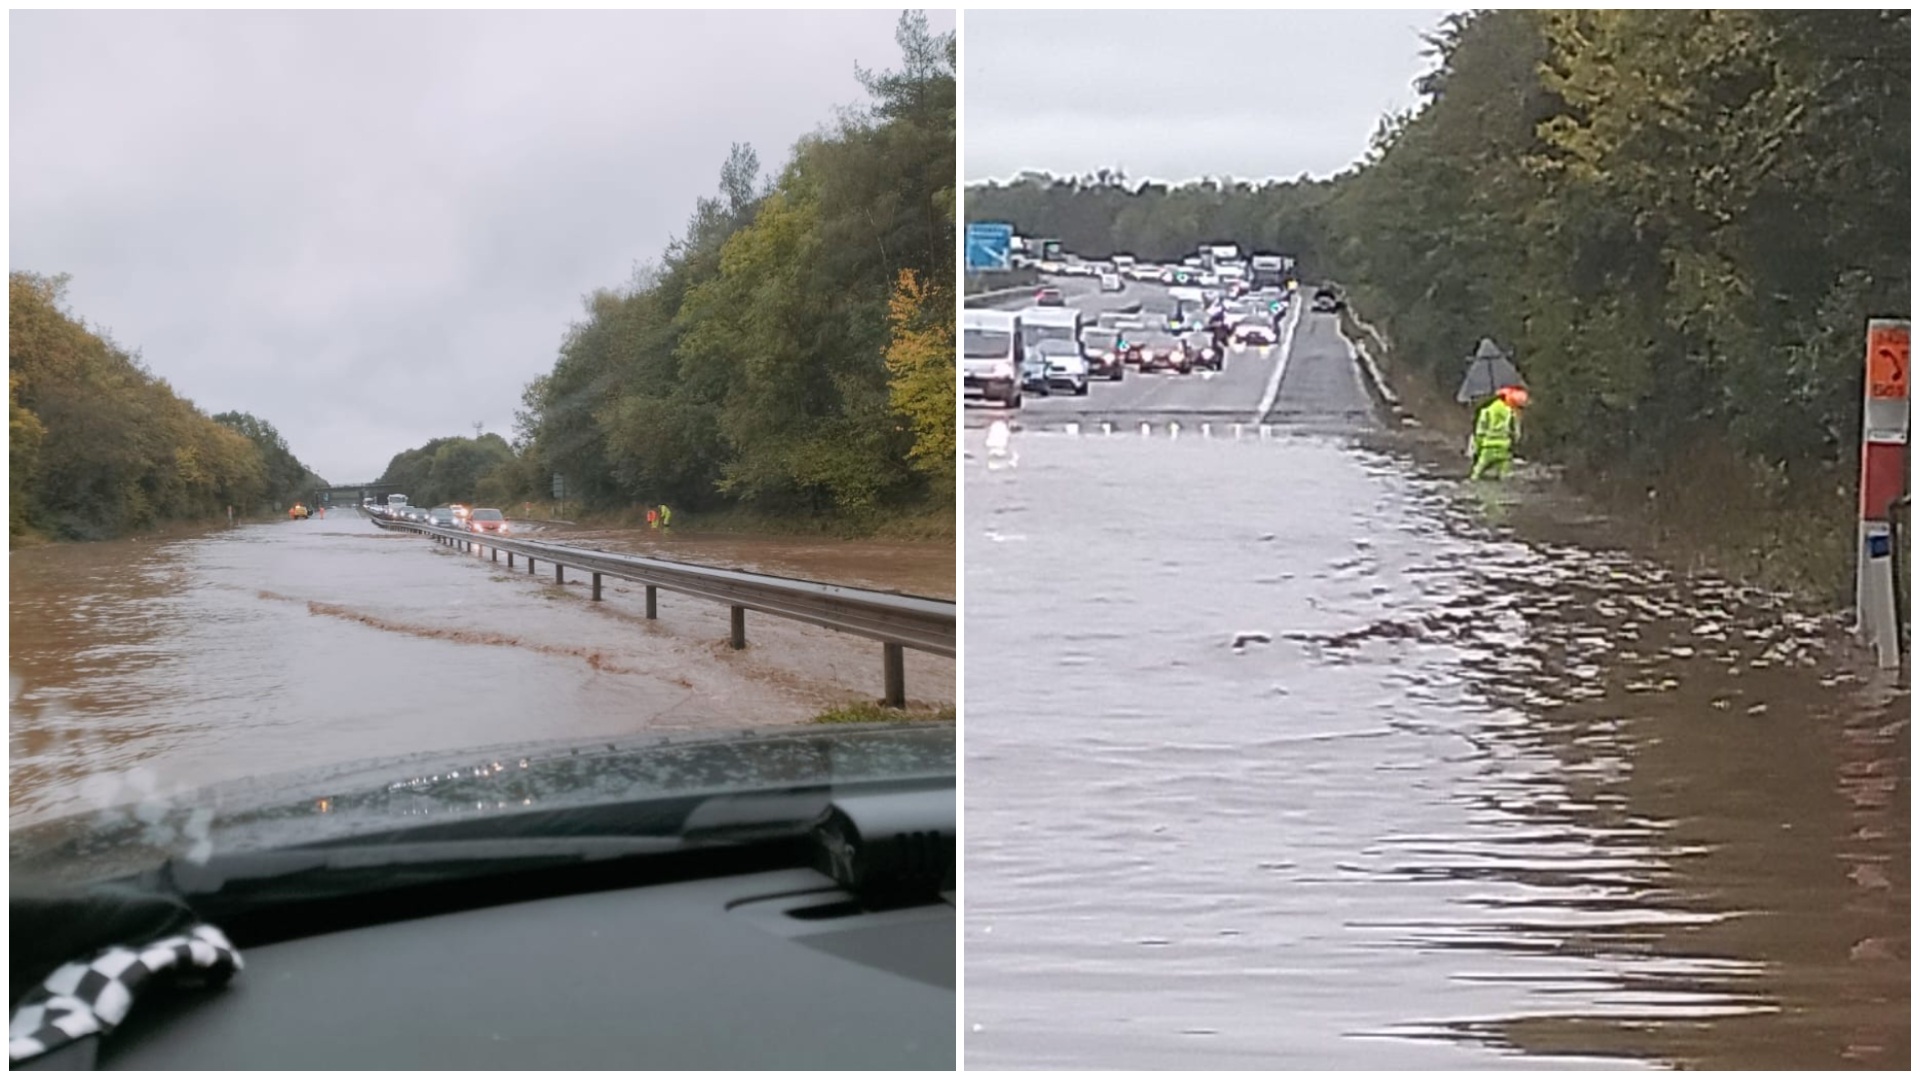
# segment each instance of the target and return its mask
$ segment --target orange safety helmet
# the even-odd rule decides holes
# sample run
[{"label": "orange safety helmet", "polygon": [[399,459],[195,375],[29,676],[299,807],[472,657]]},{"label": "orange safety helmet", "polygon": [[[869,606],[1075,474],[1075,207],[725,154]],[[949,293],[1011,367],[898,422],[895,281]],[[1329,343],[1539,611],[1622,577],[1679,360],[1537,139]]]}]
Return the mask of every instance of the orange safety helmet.
[{"label": "orange safety helmet", "polygon": [[1528,393],[1524,388],[1516,386],[1507,386],[1499,389],[1498,396],[1511,407],[1518,408],[1524,408],[1528,403]]}]

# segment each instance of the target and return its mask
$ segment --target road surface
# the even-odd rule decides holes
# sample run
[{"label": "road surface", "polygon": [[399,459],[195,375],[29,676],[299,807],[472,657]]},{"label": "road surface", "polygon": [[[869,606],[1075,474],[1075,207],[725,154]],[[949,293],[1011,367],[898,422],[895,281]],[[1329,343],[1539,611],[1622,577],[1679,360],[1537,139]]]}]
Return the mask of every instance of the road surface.
[{"label": "road surface", "polygon": [[[1469,487],[1462,462],[1377,423],[1331,318],[1306,313],[1289,353],[1252,360],[1240,381],[1155,378],[1179,392],[1122,390],[1020,410],[1007,458],[989,455],[979,428],[992,411],[970,408],[965,436],[966,1062],[973,1068],[1450,1068],[1633,1065],[1745,1068],[1907,1067],[1909,1060],[1909,702],[1904,688],[1857,669],[1834,627],[1775,597],[1668,570],[1621,547],[1604,521],[1538,479]],[[1285,355],[1273,403],[1260,401]]]},{"label": "road surface", "polygon": [[[773,617],[749,615],[747,650],[729,649],[727,608],[662,591],[657,622],[644,618],[643,585],[608,579],[603,603],[591,603],[584,573],[563,586],[403,533],[382,531],[354,512],[337,512],[322,520],[248,525],[191,539],[54,545],[11,554],[10,805],[14,827],[64,813],[230,780],[419,751],[458,750],[518,741],[774,727],[805,721],[824,709],[883,696],[880,644]],[[953,703],[956,664],[909,650],[905,658],[908,697],[925,705]],[[769,543],[752,552],[757,564],[831,570],[810,545]],[[699,540],[676,536],[674,556],[699,562]]]}]

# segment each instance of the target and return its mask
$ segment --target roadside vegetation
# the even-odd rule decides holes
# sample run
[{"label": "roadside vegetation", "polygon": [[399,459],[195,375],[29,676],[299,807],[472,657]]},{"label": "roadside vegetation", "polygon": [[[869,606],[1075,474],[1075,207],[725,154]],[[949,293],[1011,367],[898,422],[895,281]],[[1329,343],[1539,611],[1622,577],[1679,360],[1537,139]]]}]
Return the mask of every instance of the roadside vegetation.
[{"label": "roadside vegetation", "polygon": [[[798,143],[782,170],[764,178],[754,149],[736,144],[721,169],[717,196],[699,199],[682,238],[625,284],[587,297],[584,317],[565,333],[552,368],[525,387],[512,444],[448,438],[397,456],[382,482],[404,484],[417,503],[473,498],[504,507],[551,502],[554,473],[564,477],[571,518],[667,502],[680,526],[700,516],[832,521],[837,528],[868,532],[899,516],[953,514],[954,468],[955,39],[930,33],[923,13],[907,12],[899,22],[900,67],[892,72],[857,72],[871,99]],[[454,486],[451,477],[485,454],[493,463],[467,487]]]},{"label": "roadside vegetation", "polygon": [[228,505],[241,515],[273,512],[325,483],[296,459],[272,424],[242,412],[207,416],[144,366],[139,358],[69,312],[63,304],[67,277],[10,272],[9,321],[10,380],[9,540],[110,538],[172,522],[224,520]]},{"label": "roadside vegetation", "polygon": [[862,702],[826,710],[815,717],[812,722],[821,724],[856,723],[940,722],[953,722],[957,716],[957,709],[953,706],[897,709],[874,703]]},{"label": "roadside vegetation", "polygon": [[1296,254],[1307,276],[1337,280],[1390,343],[1394,376],[1448,400],[1479,337],[1490,336],[1514,354],[1533,391],[1527,453],[1561,463],[1575,484],[1634,503],[1653,518],[1707,531],[1744,570],[1843,596],[1850,574],[1866,319],[1908,315],[1910,299],[1910,13],[1905,11],[1487,11],[1453,16],[1430,39],[1436,68],[1421,81],[1422,106],[1382,122],[1364,162],[1338,177],[1256,185],[1219,179],[1177,188],[1133,184],[1117,172],[1064,180],[1041,175],[968,190],[969,219],[1011,221],[1022,235],[1055,237],[1087,257],[1120,252],[1165,261],[1212,239]]}]

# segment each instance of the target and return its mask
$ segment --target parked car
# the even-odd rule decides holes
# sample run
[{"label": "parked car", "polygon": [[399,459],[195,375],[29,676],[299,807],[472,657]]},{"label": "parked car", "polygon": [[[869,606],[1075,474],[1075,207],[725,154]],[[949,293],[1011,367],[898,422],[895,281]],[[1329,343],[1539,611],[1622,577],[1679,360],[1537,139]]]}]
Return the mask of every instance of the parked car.
[{"label": "parked car", "polygon": [[1111,272],[1105,272],[1100,275],[1100,288],[1103,293],[1124,291],[1125,285],[1123,280],[1119,274]]}]

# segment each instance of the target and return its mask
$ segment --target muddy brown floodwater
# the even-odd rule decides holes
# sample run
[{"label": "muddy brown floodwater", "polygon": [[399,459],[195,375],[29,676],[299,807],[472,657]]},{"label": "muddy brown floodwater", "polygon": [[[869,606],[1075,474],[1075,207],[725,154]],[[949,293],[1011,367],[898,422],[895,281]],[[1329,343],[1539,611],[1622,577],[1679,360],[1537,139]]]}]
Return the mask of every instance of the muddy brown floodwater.
[{"label": "muddy brown floodwater", "polygon": [[[881,696],[881,645],[777,618],[748,616],[748,650],[730,650],[726,607],[662,592],[658,621],[645,620],[642,586],[608,580],[604,603],[590,603],[583,581],[560,585],[407,535],[384,532],[352,512],[320,520],[251,525],[187,539],[58,545],[13,552],[10,569],[10,808],[14,827],[66,813],[229,780],[418,751],[457,750],[517,741],[776,726],[804,721],[823,709]],[[916,705],[954,701],[955,662],[908,651],[907,694]],[[674,557],[696,562],[726,553],[690,541],[677,546]],[[817,552],[809,576],[831,580],[834,567]],[[853,585],[901,588],[872,569]]]},{"label": "muddy brown floodwater", "polygon": [[1373,1068],[1595,1066],[1906,1069],[1910,1062],[1910,701],[1903,682],[1866,670],[1834,621],[1721,579],[1675,573],[1617,544],[1608,525],[1524,469],[1508,486],[1463,484],[1458,452],[1436,464],[1419,444],[1374,430],[1334,431],[1352,399],[1331,320],[1304,326],[1275,410],[1314,416],[1310,426],[1152,422],[1053,424],[1025,416],[1010,458],[989,463],[981,432],[966,434],[965,1059],[969,1068]]}]

